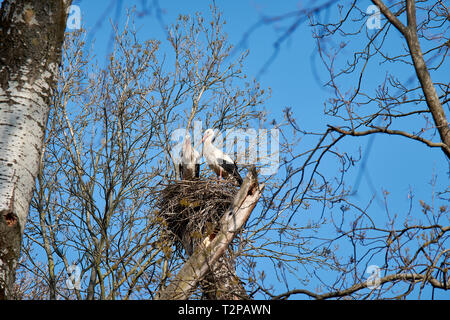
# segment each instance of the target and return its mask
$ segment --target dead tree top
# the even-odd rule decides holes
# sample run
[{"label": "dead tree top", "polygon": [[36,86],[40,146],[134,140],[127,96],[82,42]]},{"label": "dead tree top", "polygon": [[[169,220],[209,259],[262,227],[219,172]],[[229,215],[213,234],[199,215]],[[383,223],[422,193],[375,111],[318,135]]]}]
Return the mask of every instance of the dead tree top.
[{"label": "dead tree top", "polygon": [[171,180],[161,189],[159,200],[157,204],[159,217],[163,219],[166,226],[178,250],[184,249],[188,255],[191,255],[195,246],[208,234],[213,233],[217,223],[232,204],[234,198],[239,190],[237,186],[225,180],[218,181],[214,179],[199,179],[197,180]]}]

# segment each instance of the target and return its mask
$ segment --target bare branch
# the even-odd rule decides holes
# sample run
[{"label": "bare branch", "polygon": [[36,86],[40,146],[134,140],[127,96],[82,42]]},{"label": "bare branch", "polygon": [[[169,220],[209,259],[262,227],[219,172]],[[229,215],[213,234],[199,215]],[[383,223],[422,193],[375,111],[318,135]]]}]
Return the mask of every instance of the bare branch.
[{"label": "bare branch", "polygon": [[[367,288],[374,284],[368,284],[367,282],[363,282],[352,286],[346,289],[336,291],[323,294],[318,294],[307,290],[301,289],[295,289],[272,297],[273,300],[277,300],[286,299],[290,296],[296,294],[304,294],[309,296],[318,300],[322,300],[336,298],[346,297],[356,292]],[[429,282],[433,287],[441,289],[445,289],[450,287],[450,278],[444,283],[432,277],[421,274],[416,274],[400,273],[386,276],[379,278],[379,284],[380,286],[386,283],[401,281],[404,281],[412,283],[419,283],[425,281]]]},{"label": "bare branch", "polygon": [[436,147],[440,148],[445,149],[450,153],[450,148],[442,142],[433,142],[417,135],[412,134],[404,131],[399,130],[395,130],[384,128],[376,128],[364,131],[347,130],[329,125],[330,128],[335,131],[346,135],[353,136],[363,136],[372,134],[377,133],[384,133],[392,135],[398,135],[406,137],[423,143],[430,147]]}]

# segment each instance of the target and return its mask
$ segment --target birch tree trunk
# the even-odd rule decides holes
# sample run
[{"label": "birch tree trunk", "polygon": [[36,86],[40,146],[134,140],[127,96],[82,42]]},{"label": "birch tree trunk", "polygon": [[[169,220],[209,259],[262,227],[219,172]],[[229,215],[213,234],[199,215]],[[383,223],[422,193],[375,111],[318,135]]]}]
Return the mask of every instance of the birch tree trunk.
[{"label": "birch tree trunk", "polygon": [[21,240],[28,213],[38,171],[41,152],[55,80],[61,57],[61,48],[63,43],[67,13],[71,0],[5,0],[0,10],[0,177],[0,299],[11,298],[16,268],[21,246]]}]

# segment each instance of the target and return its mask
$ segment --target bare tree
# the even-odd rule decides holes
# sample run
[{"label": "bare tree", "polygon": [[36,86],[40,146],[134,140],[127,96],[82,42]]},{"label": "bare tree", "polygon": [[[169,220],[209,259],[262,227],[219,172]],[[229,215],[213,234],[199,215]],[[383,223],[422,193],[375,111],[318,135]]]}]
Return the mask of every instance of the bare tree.
[{"label": "bare tree", "polygon": [[[382,191],[382,212],[376,208],[374,197],[369,197],[366,203],[353,197],[354,192],[346,178],[357,162],[361,160],[361,154],[346,150],[344,142],[355,137],[381,134],[408,139],[442,151],[443,158],[437,158],[441,162],[449,161],[449,128],[443,105],[448,105],[449,84],[438,80],[433,80],[433,74],[440,79],[448,54],[448,8],[440,1],[419,1],[420,5],[408,0],[386,6],[382,1],[373,1],[381,15],[374,15],[356,1],[328,8],[327,18],[336,17],[336,21],[325,20],[324,15],[315,14],[309,10],[298,10],[297,19],[308,18],[318,49],[317,53],[329,77],[325,83],[331,95],[326,101],[324,113],[329,124],[325,130],[312,132],[302,129],[288,108],[284,111],[292,129],[305,141],[311,141],[310,148],[299,152],[294,148],[281,167],[286,169],[286,176],[268,199],[276,205],[273,212],[267,205],[265,214],[287,211],[287,222],[296,221],[293,217],[305,212],[317,212],[315,218],[310,216],[307,226],[313,227],[314,233],[304,232],[296,234],[310,248],[303,254],[296,254],[297,258],[326,259],[320,267],[334,272],[335,277],[303,265],[310,276],[321,284],[316,291],[306,288],[292,289],[292,283],[286,283],[286,293],[275,293],[271,287],[259,284],[254,285],[273,299],[285,299],[298,293],[317,299],[344,298],[404,298],[413,294],[420,297],[427,288],[434,295],[435,290],[447,290],[450,284],[447,271],[449,255],[448,246],[448,186],[438,190],[437,176],[431,177],[432,193],[428,201],[415,199],[413,189],[408,193],[409,211],[393,214],[390,209],[392,201],[387,190]],[[386,68],[377,88],[369,87],[367,78],[380,78],[380,71],[374,74],[373,70],[388,63],[395,64],[405,72],[398,75]],[[297,262],[280,260],[281,272],[295,274]],[[372,30],[366,27],[369,19],[379,19],[380,25]],[[376,268],[370,268],[373,260],[382,261]],[[289,32],[293,33],[299,25],[291,25]],[[375,273],[365,277],[367,270]]]},{"label": "bare tree", "polygon": [[[123,30],[115,30],[114,48],[106,66],[101,68],[95,64],[85,43],[85,33],[81,30],[68,35],[64,47],[63,64],[59,70],[58,89],[52,100],[53,107],[35,194],[32,204],[33,216],[28,225],[24,250],[29,260],[23,265],[38,279],[45,279],[46,286],[41,293],[42,298],[112,299],[151,298],[160,288],[164,288],[184,262],[183,255],[174,251],[174,244],[165,234],[166,230],[155,205],[160,191],[169,179],[175,179],[177,165],[172,158],[175,142],[171,134],[175,129],[188,127],[194,119],[205,119],[204,124],[225,129],[234,126],[244,126],[260,115],[255,108],[263,99],[263,91],[255,84],[246,84],[241,69],[245,55],[227,61],[230,49],[222,32],[221,15],[213,8],[213,19],[207,23],[200,14],[193,16],[182,16],[168,31],[168,44],[171,52],[161,53],[159,42],[152,40],[140,42],[131,13]],[[81,284],[78,288],[67,282],[68,272],[78,268]],[[45,253],[46,261],[41,261],[34,256],[38,252]]]},{"label": "bare tree", "polygon": [[54,90],[56,75],[60,61],[68,7],[72,1],[53,1],[49,4],[39,1],[12,1],[3,1],[0,13],[1,17],[0,28],[1,39],[0,50],[0,79],[1,83],[0,94],[0,212],[0,299],[10,298],[12,290],[16,266],[18,262],[22,236],[26,221],[38,171],[46,125],[50,109],[50,103]]},{"label": "bare tree", "polygon": [[[247,298],[245,290],[235,284],[240,281],[234,273],[234,268],[226,265],[228,263],[233,263],[235,259],[227,259],[223,258],[225,252],[235,237],[241,230],[250,216],[262,193],[264,186],[258,184],[256,170],[254,169],[249,173],[239,191],[234,198],[232,204],[228,210],[224,213],[216,227],[218,231],[207,234],[187,261],[177,275],[166,288],[163,288],[156,296],[157,299],[173,300],[174,299],[188,299],[201,280],[206,278],[209,282],[214,282],[215,287],[212,290],[210,284],[205,284],[203,289],[206,295],[209,299],[242,299]],[[211,277],[208,279],[208,272]]]},{"label": "bare tree", "polygon": [[[315,299],[399,299],[447,290],[450,284],[448,274],[448,191],[435,176],[431,177],[431,193],[428,199],[417,199],[412,188],[408,194],[408,210],[393,213],[389,190],[382,190],[381,209],[375,205],[375,196],[357,199],[348,180],[358,163],[365,162],[361,150],[347,149],[346,141],[376,134],[412,141],[439,151],[439,161],[448,161],[447,122],[443,106],[448,105],[448,83],[436,80],[445,67],[448,54],[448,9],[441,1],[399,2],[386,7],[382,2],[374,1],[384,17],[379,27],[368,31],[367,20],[372,16],[356,0],[337,6],[335,1],[325,1],[262,22],[292,22],[277,43],[281,43],[302,24],[309,22],[317,47],[317,55],[328,76],[324,116],[328,125],[313,131],[306,130],[296,121],[291,108],[284,108],[281,121],[268,121],[271,116],[260,107],[267,96],[256,81],[248,81],[242,69],[247,53],[235,57],[222,29],[223,20],[219,11],[213,6],[210,22],[200,14],[180,17],[167,31],[168,51],[163,51],[160,41],[140,41],[130,15],[124,30],[115,30],[114,49],[105,67],[96,66],[85,45],[82,32],[74,34],[66,43],[64,61],[59,73],[59,86],[53,102],[55,112],[51,114],[43,158],[32,208],[34,215],[25,234],[23,264],[20,270],[18,297],[98,299],[177,298],[205,298],[201,280],[221,264],[220,257],[225,251],[232,256],[232,269],[245,291],[246,298],[263,297],[281,299],[304,296]],[[201,244],[191,253],[178,249],[168,231],[168,221],[161,217],[157,199],[168,183],[178,178],[172,134],[176,128],[193,132],[195,145],[195,120],[201,120],[202,126],[221,129],[271,126],[279,132],[280,167],[277,173],[269,176],[258,175],[259,182],[250,173],[243,188],[253,191],[234,198],[251,204],[233,212],[239,223],[224,216],[217,227],[196,235]],[[368,72],[372,67],[379,68],[389,62],[404,69],[404,74],[393,74],[390,69],[381,77]],[[79,267],[81,287],[72,289],[66,283],[71,265]],[[202,184],[211,182],[208,169],[202,166]],[[178,201],[181,206],[197,206],[187,197]],[[364,79],[370,75],[378,80],[376,88]],[[34,288],[26,281],[25,274],[36,278]],[[324,20],[323,12],[334,13],[327,16],[337,21]],[[45,262],[37,258],[38,252],[45,252]],[[278,286],[274,287],[267,274],[276,279]],[[225,280],[216,287],[228,288]],[[399,45],[392,52],[392,41]]]}]

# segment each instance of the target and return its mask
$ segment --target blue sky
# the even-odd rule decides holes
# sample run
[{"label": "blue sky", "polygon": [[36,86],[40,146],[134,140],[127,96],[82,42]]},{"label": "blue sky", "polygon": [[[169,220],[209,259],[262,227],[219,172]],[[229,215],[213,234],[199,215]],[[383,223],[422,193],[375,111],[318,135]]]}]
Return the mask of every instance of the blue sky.
[{"label": "blue sky", "polygon": [[[295,10],[302,2],[297,0],[275,1],[266,0],[262,1],[251,0],[231,1],[216,0],[216,4],[227,22],[224,28],[229,37],[229,42],[236,45],[236,54],[249,48],[250,52],[243,69],[248,76],[257,78],[263,88],[270,87],[273,91],[264,106],[270,113],[269,118],[283,119],[282,110],[290,106],[297,124],[308,131],[325,131],[327,123],[335,123],[333,119],[325,117],[323,113],[324,103],[330,96],[330,92],[316,79],[315,74],[322,82],[328,78],[316,54],[316,45],[311,36],[311,30],[304,22],[281,45],[277,54],[268,67],[262,71],[274,52],[274,44],[284,32],[287,25],[286,21],[258,27],[245,39],[246,33],[264,16],[274,16]],[[441,151],[400,137],[376,135],[366,165],[366,170],[355,199],[363,204],[368,202],[376,191],[377,197],[372,212],[383,211],[381,190],[389,190],[391,211],[401,214],[409,209],[408,194],[412,188],[417,199],[429,200],[432,189],[430,182],[433,175],[437,175],[437,185],[443,189],[448,185],[448,163]],[[81,8],[81,22],[95,40],[94,52],[99,61],[106,61],[107,54],[111,48],[111,26],[109,18],[120,25],[125,21],[126,9],[135,6],[138,13],[147,8],[152,8],[153,1],[116,1],[112,6],[110,1],[102,0],[90,1],[84,0],[76,1],[72,2]],[[174,23],[179,14],[191,14],[198,11],[208,17],[210,1],[204,0],[190,1],[171,0],[159,2],[162,20],[158,20],[154,8],[135,20],[142,39],[149,38],[164,39],[164,32],[161,23],[169,24]],[[364,156],[370,137],[348,138],[338,147],[342,150],[356,150],[361,146]],[[364,84],[369,88],[375,88],[385,74],[379,71],[387,66],[373,64]],[[346,180],[351,183],[356,180],[359,170],[357,165]],[[402,66],[393,65],[388,68],[401,74],[409,71]],[[394,37],[388,40],[391,46],[399,45],[399,41]],[[356,41],[347,48],[350,55],[352,47],[362,45]],[[298,215],[294,221],[299,224],[304,223],[303,217]],[[415,123],[405,123],[407,128]],[[302,146],[301,142],[297,150],[301,152]],[[276,279],[267,279],[276,283]],[[443,294],[444,299],[450,296]]]},{"label": "blue sky", "polygon": [[[317,79],[315,73],[322,82],[328,78],[316,54],[316,45],[311,36],[311,29],[305,24],[300,25],[281,45],[279,50],[269,66],[262,72],[263,68],[274,52],[274,45],[289,24],[285,21],[268,25],[262,25],[255,29],[246,37],[247,32],[264,16],[274,16],[295,10],[302,1],[257,1],[253,0],[233,1],[215,1],[227,22],[224,28],[229,37],[229,42],[236,45],[236,54],[248,48],[250,52],[243,69],[251,77],[257,77],[263,87],[270,87],[272,91],[271,98],[263,105],[275,119],[281,119],[283,108],[291,107],[297,124],[306,130],[315,131],[325,130],[327,124],[336,121],[323,115],[323,103],[332,95]],[[442,152],[401,137],[396,137],[377,135],[373,139],[364,174],[357,193],[354,198],[363,205],[376,193],[375,203],[372,207],[372,213],[381,213],[373,219],[385,219],[381,190],[389,190],[390,211],[401,215],[409,209],[408,194],[412,189],[416,200],[429,199],[433,189],[430,183],[433,174],[437,174],[437,185],[444,188],[448,183],[448,165]],[[82,24],[89,30],[95,29],[95,51],[99,60],[107,54],[110,28],[109,17],[119,23],[123,23],[125,16],[125,9],[136,5],[137,11],[142,11],[146,5],[151,6],[153,1],[122,1],[120,14],[115,11],[117,7],[112,6],[107,12],[103,20],[98,20],[109,6],[109,1],[75,1],[82,9]],[[208,17],[210,1],[159,1],[162,21],[157,19],[154,10],[136,20],[136,25],[141,27],[141,37],[164,39],[164,34],[160,23],[170,24],[174,22],[179,14],[190,14],[199,11]],[[374,90],[385,75],[385,67],[406,77],[413,70],[404,66],[371,64],[363,85]],[[341,150],[356,150],[360,147],[365,156],[370,137],[362,138],[349,138],[337,147]],[[397,50],[396,46],[401,45],[395,36],[387,40],[393,51]],[[357,165],[346,180],[351,183],[356,180],[359,170]],[[350,56],[352,49],[364,45],[356,40],[348,45],[347,51]],[[299,224],[304,223],[303,217],[298,215],[294,221]],[[404,127],[412,127],[414,123],[407,122]],[[329,13],[335,13],[335,7]],[[302,149],[301,142],[298,151]],[[375,264],[383,261],[374,261]]]}]

